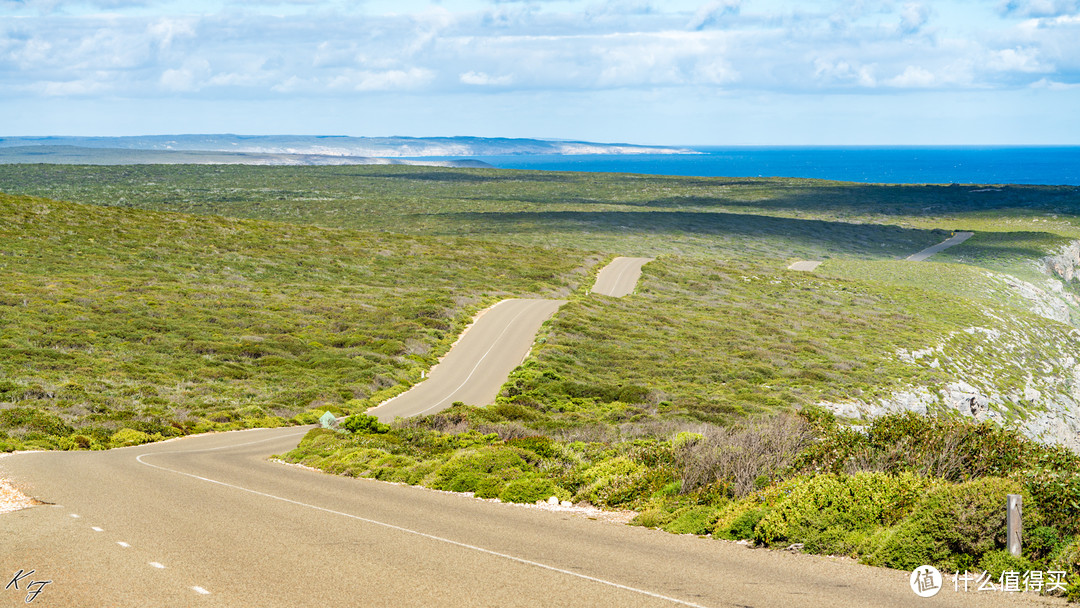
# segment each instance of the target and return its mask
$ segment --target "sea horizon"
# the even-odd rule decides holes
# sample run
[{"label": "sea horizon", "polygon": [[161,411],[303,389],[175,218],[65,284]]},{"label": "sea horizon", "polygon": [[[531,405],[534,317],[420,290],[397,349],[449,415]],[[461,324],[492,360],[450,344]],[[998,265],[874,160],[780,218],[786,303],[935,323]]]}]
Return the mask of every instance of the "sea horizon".
[{"label": "sea horizon", "polygon": [[[856,146],[794,145],[772,146],[741,145],[737,146],[686,146],[698,154],[545,155],[469,156],[501,169],[627,173],[659,175],[712,177],[774,177],[820,179],[855,183],[1025,185],[1080,186],[1080,145],[981,145],[899,146],[865,145]],[[463,157],[424,157],[428,159],[459,159]]]}]

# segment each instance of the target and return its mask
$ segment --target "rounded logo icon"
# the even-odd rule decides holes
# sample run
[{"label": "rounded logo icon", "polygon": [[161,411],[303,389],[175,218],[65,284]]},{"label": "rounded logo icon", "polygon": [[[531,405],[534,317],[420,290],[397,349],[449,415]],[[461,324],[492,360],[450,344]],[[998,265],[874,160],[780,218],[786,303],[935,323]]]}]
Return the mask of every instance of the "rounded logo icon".
[{"label": "rounded logo icon", "polygon": [[939,570],[932,566],[924,565],[917,568],[911,573],[909,581],[911,588],[916,595],[926,598],[933,597],[941,590],[942,586],[943,578]]}]

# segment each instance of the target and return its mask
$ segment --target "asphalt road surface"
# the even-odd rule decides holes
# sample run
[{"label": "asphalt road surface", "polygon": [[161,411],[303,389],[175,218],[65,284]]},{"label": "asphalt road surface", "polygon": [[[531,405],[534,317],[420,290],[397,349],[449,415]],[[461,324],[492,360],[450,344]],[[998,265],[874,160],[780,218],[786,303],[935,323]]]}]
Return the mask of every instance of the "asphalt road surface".
[{"label": "asphalt road surface", "polygon": [[24,606],[28,580],[49,580],[30,605],[71,608],[124,607],[488,606],[661,607],[696,606],[890,606],[935,605],[1023,606],[1063,604],[1015,594],[956,592],[950,586],[932,600],[919,600],[908,587],[907,573],[861,566],[847,560],[745,548],[737,544],[594,521],[567,512],[550,512],[406,486],[330,475],[268,461],[266,456],[292,449],[307,428],[284,428],[216,434],[105,452],[44,452],[19,454],[0,459],[0,470],[27,493],[51,504],[0,515],[0,574],[7,585],[21,569],[35,574],[19,580],[20,589],[0,589],[0,606]]},{"label": "asphalt road surface", "polygon": [[[480,315],[438,365],[432,369],[429,376],[406,392],[367,411],[386,423],[400,417],[432,414],[447,408],[457,401],[472,405],[487,405],[492,403],[511,371],[524,360],[531,348],[538,330],[566,301],[559,300],[508,299],[500,302]],[[652,258],[617,257],[600,271],[591,292],[621,298],[633,292],[641,275],[641,267]]]},{"label": "asphalt road surface", "polygon": [[500,302],[480,315],[438,365],[431,370],[429,377],[409,390],[367,412],[383,421],[393,421],[397,416],[406,417],[431,414],[447,408],[457,401],[472,405],[487,405],[493,402],[509,373],[522,362],[527,355],[543,322],[552,316],[566,300],[508,299]]},{"label": "asphalt road surface", "polygon": [[947,248],[957,245],[965,241],[975,234],[972,232],[959,232],[950,238],[940,243],[923,250],[906,258],[907,261],[923,261]]},{"label": "asphalt road surface", "polygon": [[633,293],[640,277],[642,266],[652,260],[652,258],[617,257],[599,272],[591,293],[615,297],[622,297]]}]

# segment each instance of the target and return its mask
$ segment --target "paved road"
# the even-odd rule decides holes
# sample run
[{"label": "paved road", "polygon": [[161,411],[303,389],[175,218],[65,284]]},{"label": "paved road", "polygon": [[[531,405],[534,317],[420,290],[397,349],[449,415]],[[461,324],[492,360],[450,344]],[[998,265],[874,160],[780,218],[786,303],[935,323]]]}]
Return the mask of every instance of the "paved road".
[{"label": "paved road", "polygon": [[959,244],[965,241],[975,234],[972,232],[959,232],[950,238],[940,243],[923,250],[906,258],[907,261],[923,261],[936,254],[948,248]]},{"label": "paved road", "polygon": [[457,401],[472,405],[487,405],[493,402],[509,373],[522,362],[527,355],[543,322],[555,313],[566,300],[511,299],[500,302],[483,313],[437,366],[432,369],[428,378],[411,389],[367,412],[386,422],[399,417],[431,414],[447,408]]},{"label": "paved road", "polygon": [[791,264],[787,269],[791,270],[809,272],[814,270],[823,263],[820,261],[798,261]]},{"label": "paved road", "polygon": [[[0,459],[0,469],[23,489],[54,506],[40,506],[0,516],[0,573],[7,581],[19,570],[35,569],[34,580],[51,580],[31,605],[46,607],[108,607],[505,606],[610,606],[643,607],[718,606],[907,606],[915,604],[904,573],[860,566],[849,561],[744,548],[734,544],[593,521],[565,513],[547,512],[411,487],[328,475],[266,461],[266,456],[291,449],[306,429],[286,428],[216,434],[106,452],[48,452],[19,454]],[[1031,601],[1016,595],[957,593],[949,588],[932,605],[1027,606]],[[25,606],[23,591],[0,589],[0,606]]]},{"label": "paved road", "polygon": [[[431,370],[429,377],[406,392],[367,411],[386,423],[400,417],[431,414],[447,408],[457,401],[472,405],[487,405],[492,403],[511,371],[521,363],[527,355],[543,322],[551,317],[566,300],[542,300],[510,299],[500,302],[483,313],[437,366]],[[653,259],[617,257],[599,272],[591,292],[620,298],[633,292],[641,275],[641,267]]]},{"label": "paved road", "polygon": [[652,258],[617,257],[599,272],[591,293],[615,297],[621,297],[631,294],[635,290],[641,274],[641,267],[652,260]]}]

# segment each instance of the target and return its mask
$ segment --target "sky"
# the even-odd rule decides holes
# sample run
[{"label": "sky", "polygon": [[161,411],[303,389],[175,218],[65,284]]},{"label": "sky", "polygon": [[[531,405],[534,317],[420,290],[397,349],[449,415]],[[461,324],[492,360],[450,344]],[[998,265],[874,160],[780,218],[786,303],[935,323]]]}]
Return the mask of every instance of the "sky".
[{"label": "sky", "polygon": [[523,137],[676,145],[1080,145],[1080,0],[789,1],[771,0],[235,0],[216,3],[208,0],[0,0],[0,135],[126,135],[199,133]]}]

